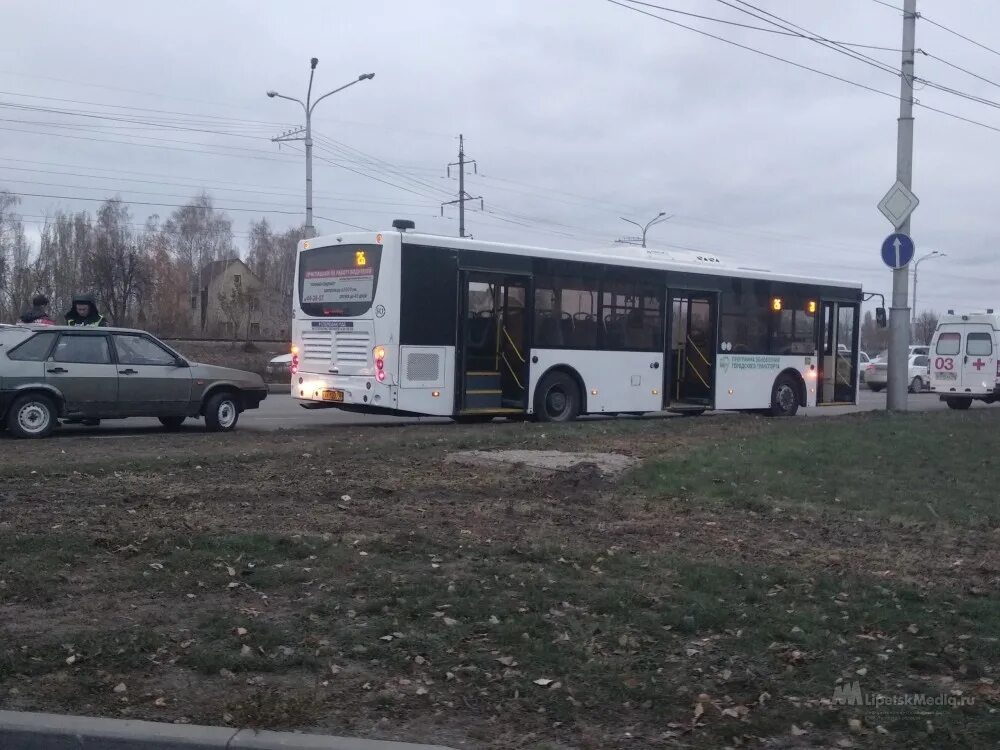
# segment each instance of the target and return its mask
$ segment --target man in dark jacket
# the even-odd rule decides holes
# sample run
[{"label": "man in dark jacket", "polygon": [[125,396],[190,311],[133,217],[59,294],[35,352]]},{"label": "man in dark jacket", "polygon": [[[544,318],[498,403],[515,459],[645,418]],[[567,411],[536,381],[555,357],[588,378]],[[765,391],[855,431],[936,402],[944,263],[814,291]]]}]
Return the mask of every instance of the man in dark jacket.
[{"label": "man in dark jacket", "polygon": [[99,312],[93,297],[88,295],[81,295],[73,298],[71,308],[65,315],[66,325],[71,326],[107,326],[107,321]]},{"label": "man in dark jacket", "polygon": [[49,314],[47,308],[49,304],[49,298],[43,294],[37,294],[31,299],[32,307],[23,312],[19,319],[21,323],[41,325],[53,325],[54,323]]}]

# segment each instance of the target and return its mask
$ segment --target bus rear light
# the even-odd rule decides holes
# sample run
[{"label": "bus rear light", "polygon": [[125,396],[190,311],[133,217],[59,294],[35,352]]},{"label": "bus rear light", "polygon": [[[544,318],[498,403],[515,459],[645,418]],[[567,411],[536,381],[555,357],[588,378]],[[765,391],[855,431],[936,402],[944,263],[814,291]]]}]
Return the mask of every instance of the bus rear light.
[{"label": "bus rear light", "polygon": [[384,381],[386,376],[384,371],[385,370],[379,369],[376,375],[376,377],[379,382],[383,382]]},{"label": "bus rear light", "polygon": [[297,351],[297,347],[293,347],[292,357],[290,365],[290,373],[293,375],[297,374],[299,370],[299,357]]},{"label": "bus rear light", "polygon": [[375,357],[376,376],[378,381],[382,383],[385,379],[384,362],[386,352],[384,346],[376,346],[373,351],[374,359]]},{"label": "bus rear light", "polygon": [[290,349],[290,353],[294,356],[297,356],[299,353],[299,347],[296,345],[292,345]]},{"label": "bus rear light", "polygon": [[436,398],[440,397],[440,392],[438,391],[433,391],[431,395],[432,395],[432,397]]}]

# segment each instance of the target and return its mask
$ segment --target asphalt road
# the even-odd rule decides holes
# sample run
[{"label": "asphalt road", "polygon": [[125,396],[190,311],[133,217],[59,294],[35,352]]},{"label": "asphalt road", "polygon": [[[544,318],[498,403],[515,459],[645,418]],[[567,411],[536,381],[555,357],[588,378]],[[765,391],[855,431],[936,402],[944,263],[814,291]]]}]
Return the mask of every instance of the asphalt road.
[{"label": "asphalt road", "polygon": [[[265,432],[283,429],[317,428],[345,425],[411,424],[418,423],[448,423],[447,419],[379,416],[348,413],[335,409],[305,410],[287,394],[271,394],[258,409],[242,413],[238,429]],[[90,428],[77,425],[66,425],[59,433],[65,436],[86,434],[92,437],[110,439],[157,433],[162,429],[157,421],[152,419],[107,420],[99,428]],[[885,409],[886,393],[876,393],[862,389],[859,406],[827,407],[801,410],[799,414],[811,417],[840,415],[855,412]],[[908,402],[911,410],[930,411],[947,409],[946,405],[933,393],[910,394]],[[186,425],[186,430],[198,430],[202,428],[201,420],[190,420]],[[973,409],[994,408],[974,402]],[[647,418],[670,417],[675,415],[651,415]]]}]

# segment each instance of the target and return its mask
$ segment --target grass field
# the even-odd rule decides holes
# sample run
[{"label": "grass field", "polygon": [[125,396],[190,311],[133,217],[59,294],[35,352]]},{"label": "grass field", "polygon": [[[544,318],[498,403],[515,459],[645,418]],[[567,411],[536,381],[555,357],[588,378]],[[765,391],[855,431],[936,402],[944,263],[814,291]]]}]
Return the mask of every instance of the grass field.
[{"label": "grass field", "polygon": [[[59,437],[45,447],[1,441],[0,486],[0,706],[161,720],[326,730],[478,748],[989,747],[1000,745],[1000,638],[999,468],[990,451],[1000,414],[980,412],[783,420],[742,417],[594,422],[571,425],[420,426],[291,433],[161,436],[133,442]],[[454,450],[496,447],[613,451],[641,458],[641,468],[612,481],[588,467],[545,475],[518,467],[470,468],[445,460]],[[868,700],[910,700],[910,705],[839,705],[834,698],[856,682]]]}]

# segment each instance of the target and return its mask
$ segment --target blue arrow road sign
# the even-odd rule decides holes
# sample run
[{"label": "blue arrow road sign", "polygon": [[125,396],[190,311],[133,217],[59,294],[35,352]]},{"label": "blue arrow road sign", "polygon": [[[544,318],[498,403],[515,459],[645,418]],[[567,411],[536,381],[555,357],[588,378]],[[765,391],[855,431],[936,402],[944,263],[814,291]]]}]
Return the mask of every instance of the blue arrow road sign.
[{"label": "blue arrow road sign", "polygon": [[884,263],[889,267],[895,269],[904,267],[910,263],[915,253],[915,247],[913,241],[908,235],[901,233],[895,233],[888,236],[883,242],[881,248],[881,256]]}]

